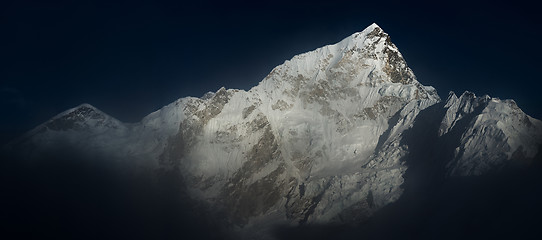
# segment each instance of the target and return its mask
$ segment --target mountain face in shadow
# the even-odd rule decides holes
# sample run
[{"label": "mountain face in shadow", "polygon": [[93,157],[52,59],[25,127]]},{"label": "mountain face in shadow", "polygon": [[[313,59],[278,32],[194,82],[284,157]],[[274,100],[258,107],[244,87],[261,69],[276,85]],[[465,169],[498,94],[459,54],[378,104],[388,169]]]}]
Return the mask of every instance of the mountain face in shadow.
[{"label": "mountain face in shadow", "polygon": [[524,239],[537,239],[541,233],[538,227],[540,223],[539,217],[542,211],[539,204],[542,193],[540,185],[542,182],[540,165],[533,169],[503,173],[495,176],[458,177],[444,181],[431,190],[426,189],[412,193],[409,188],[405,188],[405,192],[399,200],[381,209],[370,219],[363,223],[355,225],[314,225],[310,226],[277,228],[275,233],[278,239],[296,239],[300,238],[323,239],[472,239],[486,238],[497,239],[519,238]]},{"label": "mountain face in shadow", "polygon": [[11,238],[99,239],[116,239],[120,238],[143,239],[224,239],[221,229],[206,217],[197,211],[197,205],[190,200],[183,191],[178,176],[158,173],[126,172],[121,165],[112,165],[109,158],[95,156],[83,155],[77,152],[70,152],[71,148],[64,146],[56,150],[63,150],[45,154],[29,163],[19,156],[3,154],[1,170],[2,206],[2,237]]}]

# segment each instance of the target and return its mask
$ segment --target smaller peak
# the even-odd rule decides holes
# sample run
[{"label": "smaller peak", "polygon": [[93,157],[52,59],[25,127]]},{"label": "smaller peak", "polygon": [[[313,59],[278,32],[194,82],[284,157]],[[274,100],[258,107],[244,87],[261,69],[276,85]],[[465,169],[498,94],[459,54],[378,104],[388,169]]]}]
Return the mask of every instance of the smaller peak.
[{"label": "smaller peak", "polygon": [[[490,100],[493,98],[491,97],[487,94],[486,94],[481,97],[481,98],[485,100]],[[496,99],[498,99],[497,97]]]},{"label": "smaller peak", "polygon": [[450,91],[448,94],[447,102],[453,99],[457,99],[457,96],[454,91]]},{"label": "smaller peak", "polygon": [[102,123],[108,120],[116,120],[110,117],[109,116],[90,104],[84,103],[72,108],[67,110],[57,115],[45,123],[37,127],[36,129],[44,129],[44,127],[51,130],[60,131],[68,130],[70,129],[75,130],[82,129],[85,124],[83,123],[89,120],[96,121]]},{"label": "smaller peak", "polygon": [[459,97],[462,98],[477,98],[474,92],[468,91],[464,91],[464,93]]},{"label": "smaller peak", "polygon": [[456,94],[454,93],[456,92],[450,91],[447,98],[445,105],[445,107],[449,107],[456,102],[457,102],[458,98]]},{"label": "smaller peak", "polygon": [[72,109],[74,110],[81,109],[85,109],[85,108],[87,109],[98,110],[97,108],[88,103],[83,103],[79,105]]},{"label": "smaller peak", "polygon": [[59,115],[79,114],[80,115],[97,115],[95,114],[102,115],[107,115],[92,105],[88,103],[83,103],[60,114]]},{"label": "smaller peak", "polygon": [[89,118],[96,119],[103,119],[110,118],[109,115],[103,112],[97,108],[88,103],[84,103],[72,108],[67,110],[55,116],[51,119],[50,118],[49,122],[58,120],[59,119],[69,118],[70,119],[78,119],[80,120]]}]

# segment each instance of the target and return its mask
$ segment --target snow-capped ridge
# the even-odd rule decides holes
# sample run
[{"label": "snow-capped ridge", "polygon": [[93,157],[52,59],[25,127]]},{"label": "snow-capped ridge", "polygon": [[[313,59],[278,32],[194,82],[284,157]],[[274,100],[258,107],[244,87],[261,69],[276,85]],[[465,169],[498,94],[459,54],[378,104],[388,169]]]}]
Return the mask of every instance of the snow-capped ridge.
[{"label": "snow-capped ridge", "polygon": [[455,150],[453,159],[447,166],[449,175],[460,176],[479,175],[502,168],[518,160],[524,161],[533,159],[538,152],[542,142],[542,122],[529,116],[521,110],[513,100],[509,99],[503,100],[485,95],[478,97],[473,92],[465,91],[459,98],[451,91],[444,106],[445,114],[441,122],[438,134],[442,136],[451,133],[460,144]]}]

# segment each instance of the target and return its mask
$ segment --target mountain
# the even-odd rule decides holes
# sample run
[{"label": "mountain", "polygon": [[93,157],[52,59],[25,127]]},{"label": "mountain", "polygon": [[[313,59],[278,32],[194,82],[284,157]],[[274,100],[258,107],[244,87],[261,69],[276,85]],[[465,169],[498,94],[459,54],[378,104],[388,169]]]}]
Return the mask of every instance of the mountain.
[{"label": "mountain", "polygon": [[310,226],[322,224],[356,224],[365,222],[382,208],[400,199],[408,183],[409,172],[416,171],[428,182],[462,176],[476,176],[497,173],[505,169],[527,167],[540,157],[542,142],[542,122],[527,115],[511,100],[501,100],[487,96],[477,97],[468,91],[457,97],[453,92],[443,103],[434,88],[420,83],[388,35],[375,23],[360,32],[352,35],[337,43],[295,56],[276,67],[259,84],[248,91],[221,88],[200,98],[190,97],[182,98],[147,116],[137,123],[123,123],[87,104],[63,112],[5,147],[26,161],[48,154],[68,151],[83,155],[88,159],[101,158],[108,160],[102,164],[120,166],[122,173],[145,172],[152,179],[167,179],[176,183],[195,211],[209,217],[221,229],[236,238],[269,238],[277,226]]}]

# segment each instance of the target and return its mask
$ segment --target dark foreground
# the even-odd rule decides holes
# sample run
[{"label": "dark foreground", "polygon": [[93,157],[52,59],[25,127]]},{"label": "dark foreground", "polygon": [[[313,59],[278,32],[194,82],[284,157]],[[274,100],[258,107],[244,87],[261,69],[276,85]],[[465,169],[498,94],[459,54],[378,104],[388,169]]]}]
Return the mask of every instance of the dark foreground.
[{"label": "dark foreground", "polygon": [[[181,192],[182,187],[174,183],[180,181],[173,175],[162,174],[158,179],[150,177],[152,173],[124,174],[121,167],[106,163],[108,159],[82,158],[74,154],[49,154],[31,165],[11,156],[3,155],[0,168],[1,196],[1,238],[84,239],[225,239],[224,231],[219,228],[216,220],[195,209],[192,202]],[[542,166],[538,161],[528,169],[518,169],[482,177],[455,178],[427,183],[427,179],[415,176],[416,172],[410,172],[405,186],[405,193],[399,201],[384,208],[367,222],[358,225],[344,226],[304,226],[296,228],[277,227],[275,234],[278,239],[509,239],[541,238],[542,232]]]}]

